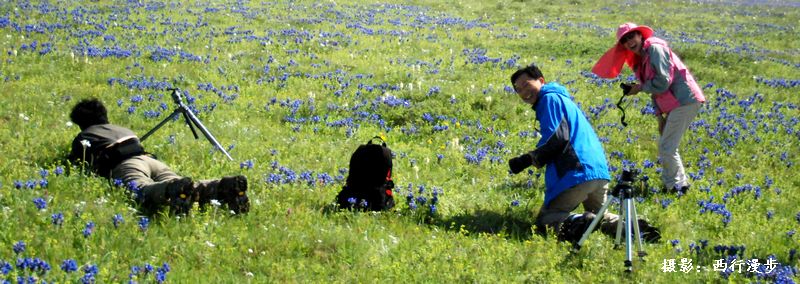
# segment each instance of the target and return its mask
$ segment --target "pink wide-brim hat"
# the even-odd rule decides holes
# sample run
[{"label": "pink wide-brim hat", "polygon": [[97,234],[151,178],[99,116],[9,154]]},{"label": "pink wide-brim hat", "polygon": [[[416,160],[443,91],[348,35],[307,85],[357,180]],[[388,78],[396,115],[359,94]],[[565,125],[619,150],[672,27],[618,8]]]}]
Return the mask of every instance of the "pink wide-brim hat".
[{"label": "pink wide-brim hat", "polygon": [[628,50],[619,42],[622,37],[631,32],[636,31],[640,32],[643,40],[652,36],[654,32],[649,26],[638,26],[633,23],[626,23],[619,26],[616,35],[616,42],[598,61],[592,68],[592,72],[603,78],[613,78],[619,75],[625,63],[627,63],[629,67],[633,68],[634,53]]}]

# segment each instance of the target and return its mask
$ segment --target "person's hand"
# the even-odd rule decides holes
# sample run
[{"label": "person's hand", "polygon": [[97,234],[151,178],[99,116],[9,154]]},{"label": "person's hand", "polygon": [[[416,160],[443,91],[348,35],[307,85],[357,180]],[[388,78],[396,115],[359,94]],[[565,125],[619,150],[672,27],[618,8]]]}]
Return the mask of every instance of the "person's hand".
[{"label": "person's hand", "polygon": [[641,84],[635,84],[631,85],[630,89],[626,95],[630,96],[638,94],[640,91],[641,93],[642,88]]},{"label": "person's hand", "polygon": [[513,174],[516,174],[520,172],[526,168],[532,165],[533,165],[533,159],[531,155],[526,153],[518,157],[513,158],[509,160],[509,165],[510,169]]}]

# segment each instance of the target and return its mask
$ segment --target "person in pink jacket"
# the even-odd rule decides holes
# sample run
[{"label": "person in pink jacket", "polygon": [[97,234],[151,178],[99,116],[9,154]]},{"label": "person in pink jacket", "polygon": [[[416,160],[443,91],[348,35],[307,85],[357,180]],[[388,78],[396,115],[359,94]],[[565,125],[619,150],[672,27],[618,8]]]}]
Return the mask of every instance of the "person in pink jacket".
[{"label": "person in pink jacket", "polygon": [[701,89],[688,69],[681,60],[669,47],[666,41],[654,36],[652,28],[629,23],[618,26],[615,45],[604,54],[593,67],[592,72],[603,78],[613,78],[618,76],[625,64],[632,69],[639,83],[632,86],[626,95],[635,95],[642,91],[651,94],[659,127],[660,138],[658,144],[658,155],[662,165],[661,179],[666,189],[684,192],[688,190],[690,185],[686,176],[678,150],[682,137],[698,113],[705,98]]}]

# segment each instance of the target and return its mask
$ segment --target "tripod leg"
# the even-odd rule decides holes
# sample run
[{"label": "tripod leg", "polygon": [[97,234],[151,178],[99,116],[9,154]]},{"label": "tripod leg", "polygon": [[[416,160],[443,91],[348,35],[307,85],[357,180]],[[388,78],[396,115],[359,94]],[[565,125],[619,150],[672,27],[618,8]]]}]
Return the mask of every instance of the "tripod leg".
[{"label": "tripod leg", "polygon": [[621,240],[623,227],[626,222],[626,216],[625,212],[624,201],[620,199],[619,208],[619,219],[617,225],[616,235],[614,245],[614,249],[618,249],[621,243]]},{"label": "tripod leg", "polygon": [[190,112],[191,112],[191,110],[185,109],[183,109],[182,112],[183,115],[186,123],[189,127],[192,132],[195,139],[198,139],[199,137],[196,132],[187,113]]},{"label": "tripod leg", "polygon": [[633,250],[632,243],[632,233],[631,235],[632,227],[632,223],[636,222],[635,220],[631,220],[632,214],[631,209],[633,201],[629,198],[625,198],[624,202],[626,209],[625,215],[626,215],[625,229],[626,249],[626,258],[625,262],[626,272],[632,272],[632,248]]},{"label": "tripod leg", "polygon": [[611,202],[611,198],[607,198],[606,200],[599,210],[594,219],[584,233],[579,241],[576,245],[575,249],[580,251],[581,246],[593,231],[604,215],[607,209]]},{"label": "tripod leg", "polygon": [[145,134],[145,135],[141,137],[140,142],[142,142],[146,139],[165,124],[176,117],[181,110],[177,109],[173,111],[173,113],[163,120],[156,126]]},{"label": "tripod leg", "polygon": [[640,228],[638,222],[638,217],[636,211],[635,203],[631,201],[632,213],[632,219],[635,236],[637,241],[638,255],[643,262],[643,257],[647,255],[647,254],[644,250],[642,239],[640,232]]},{"label": "tripod leg", "polygon": [[[201,131],[210,143],[215,146],[222,152],[231,160],[233,159],[228,152],[227,152],[207,129],[192,112],[187,111],[183,113],[189,117],[191,122],[195,124]],[[182,104],[181,106],[185,108]]]}]

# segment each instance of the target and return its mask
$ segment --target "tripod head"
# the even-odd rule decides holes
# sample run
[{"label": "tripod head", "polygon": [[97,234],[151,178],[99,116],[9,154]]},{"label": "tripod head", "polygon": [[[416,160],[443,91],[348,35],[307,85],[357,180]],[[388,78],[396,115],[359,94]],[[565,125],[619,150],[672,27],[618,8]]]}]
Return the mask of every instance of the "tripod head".
[{"label": "tripod head", "polygon": [[634,194],[634,184],[638,176],[642,172],[638,169],[629,170],[624,168],[622,173],[611,193],[613,197],[614,196],[621,199],[628,198],[632,198]]},{"label": "tripod head", "polygon": [[180,93],[178,88],[167,88],[167,90],[171,91],[171,96],[176,105],[182,106],[183,104],[183,95]]}]

